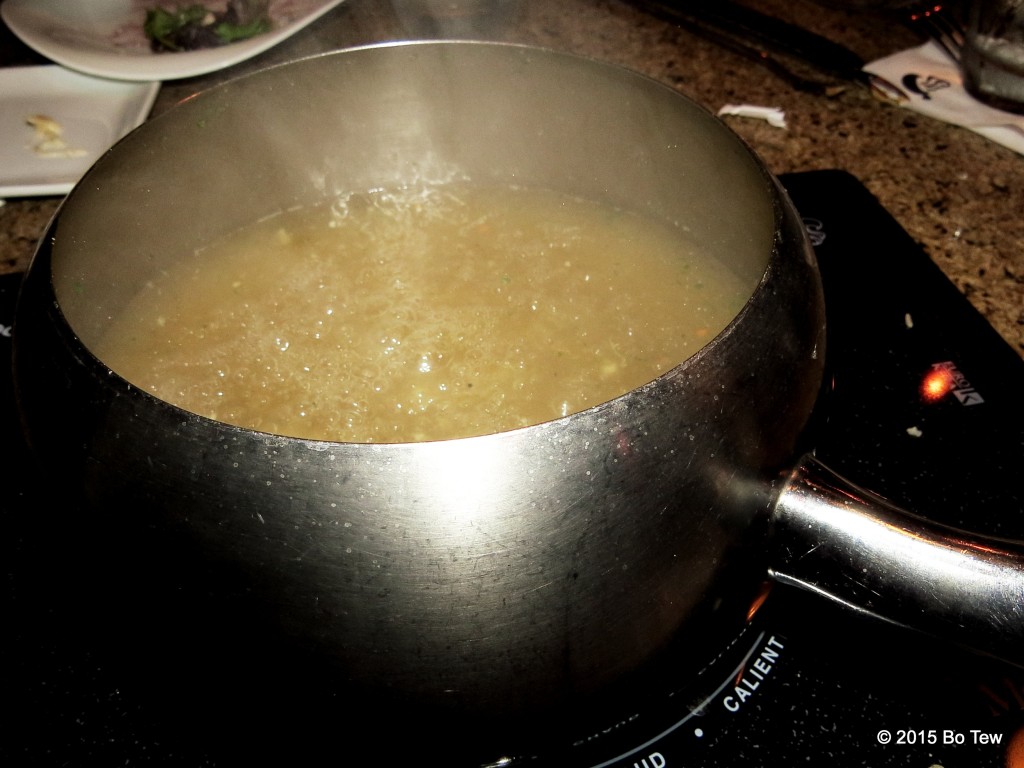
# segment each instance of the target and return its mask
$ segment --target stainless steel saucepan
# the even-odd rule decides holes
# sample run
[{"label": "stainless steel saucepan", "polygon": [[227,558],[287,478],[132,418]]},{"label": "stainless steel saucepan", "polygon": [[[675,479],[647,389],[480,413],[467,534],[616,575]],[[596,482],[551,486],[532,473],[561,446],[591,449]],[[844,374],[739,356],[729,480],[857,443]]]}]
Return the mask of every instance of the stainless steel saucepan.
[{"label": "stainless steel saucepan", "polygon": [[[371,717],[423,721],[442,742],[481,729],[513,742],[542,734],[595,702],[624,702],[653,685],[673,685],[697,673],[743,627],[767,580],[796,584],[865,611],[1019,661],[1024,659],[1024,562],[1019,546],[936,528],[848,485],[803,454],[805,430],[820,389],[825,351],[823,298],[816,264],[798,216],[781,188],[744,144],[714,117],[665,85],[615,66],[530,47],[464,42],[369,46],[287,64],[203,92],[133,132],[96,163],[57,213],[25,280],[15,325],[15,382],[26,432],[43,471],[62,489],[107,578],[102,595],[130,632],[135,612],[161,613],[184,586],[224,607],[251,632],[236,647],[274,637],[317,669],[325,684]],[[89,351],[110,320],[151,276],[212,239],[268,214],[359,190],[455,180],[543,187],[608,202],[676,223],[749,281],[750,300],[723,333],[658,379],[584,412],[520,430],[447,442],[385,445],[329,443],[257,433],[189,414],[132,387]],[[231,654],[214,611],[194,614],[177,602],[172,622],[196,655]],[[144,654],[155,641],[151,625],[130,642]],[[282,660],[268,649],[252,672],[258,676]],[[361,735],[339,722],[345,740]]]}]

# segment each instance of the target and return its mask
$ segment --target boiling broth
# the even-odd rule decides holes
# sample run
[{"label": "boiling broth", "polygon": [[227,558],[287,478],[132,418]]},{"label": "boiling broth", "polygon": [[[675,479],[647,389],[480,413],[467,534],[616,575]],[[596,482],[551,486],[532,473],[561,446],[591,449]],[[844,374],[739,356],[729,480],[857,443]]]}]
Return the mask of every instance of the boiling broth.
[{"label": "boiling broth", "polygon": [[289,436],[351,442],[418,442],[492,433],[546,421],[586,409],[649,382],[691,355],[730,322],[752,289],[668,224],[592,202],[544,191],[443,186],[425,190],[351,194],[328,205],[285,212],[229,235],[149,283],[108,331],[97,351],[103,361],[135,385],[187,410],[231,424]]}]

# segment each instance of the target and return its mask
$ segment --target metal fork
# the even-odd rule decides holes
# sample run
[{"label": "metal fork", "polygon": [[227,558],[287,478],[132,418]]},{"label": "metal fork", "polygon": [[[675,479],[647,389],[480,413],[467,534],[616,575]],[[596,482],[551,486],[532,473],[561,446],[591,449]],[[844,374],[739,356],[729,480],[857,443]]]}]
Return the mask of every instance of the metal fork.
[{"label": "metal fork", "polygon": [[965,39],[964,29],[953,8],[948,3],[930,2],[905,8],[903,19],[906,24],[913,29],[920,30],[940,45],[943,49],[954,61],[959,62]]}]

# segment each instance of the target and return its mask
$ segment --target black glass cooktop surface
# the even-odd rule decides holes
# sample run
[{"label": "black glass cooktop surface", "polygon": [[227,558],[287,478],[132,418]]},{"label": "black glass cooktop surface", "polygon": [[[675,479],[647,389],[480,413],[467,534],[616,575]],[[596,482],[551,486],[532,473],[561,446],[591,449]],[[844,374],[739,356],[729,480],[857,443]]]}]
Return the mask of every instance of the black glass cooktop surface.
[{"label": "black glass cooktop surface", "polygon": [[[1024,504],[1019,475],[1024,463],[1024,361],[1000,339],[912,240],[856,179],[840,171],[822,171],[782,177],[815,243],[827,294],[829,379],[814,438],[817,456],[852,480],[939,522],[1008,538],[1024,538]],[[1024,671],[847,610],[784,586],[773,589],[753,631],[738,640],[740,662],[718,671],[703,701],[594,724],[593,732],[569,734],[558,754],[522,757],[511,764],[699,768],[703,766],[1024,766]],[[5,713],[0,721],[0,764],[57,766],[319,764],[396,764],[391,758],[404,738],[401,723],[383,723],[374,753],[355,755],[344,717],[270,716],[233,708],[199,685],[175,686],[172,671],[140,681],[119,665],[117,654],[90,625],[99,618],[79,609],[68,574],[53,562],[69,553],[49,546],[61,512],[49,508],[19,440],[9,374],[0,383],[6,447],[1,493],[4,627],[0,632],[0,692]],[[7,362],[17,276],[0,278],[0,329]],[[444,755],[423,754],[411,764],[445,764]],[[175,669],[170,659],[154,657],[153,669]],[[939,391],[928,386],[937,378],[946,383]]]}]

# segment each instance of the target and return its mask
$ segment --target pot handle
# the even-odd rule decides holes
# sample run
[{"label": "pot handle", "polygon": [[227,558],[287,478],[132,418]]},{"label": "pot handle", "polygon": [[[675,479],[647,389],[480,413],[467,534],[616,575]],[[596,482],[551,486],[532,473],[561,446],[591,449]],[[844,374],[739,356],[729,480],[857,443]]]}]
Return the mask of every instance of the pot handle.
[{"label": "pot handle", "polygon": [[770,569],[776,581],[810,590],[852,608],[904,626],[920,630],[1018,665],[1024,665],[1024,543],[978,536],[934,523],[901,509],[882,498],[847,481],[811,456],[806,456],[787,479],[775,503],[772,522],[777,566]]}]

